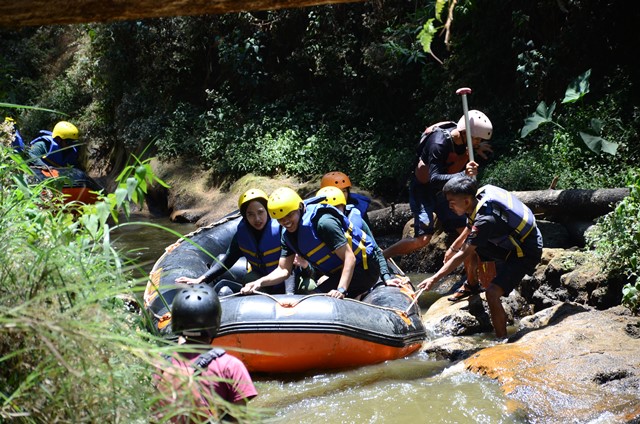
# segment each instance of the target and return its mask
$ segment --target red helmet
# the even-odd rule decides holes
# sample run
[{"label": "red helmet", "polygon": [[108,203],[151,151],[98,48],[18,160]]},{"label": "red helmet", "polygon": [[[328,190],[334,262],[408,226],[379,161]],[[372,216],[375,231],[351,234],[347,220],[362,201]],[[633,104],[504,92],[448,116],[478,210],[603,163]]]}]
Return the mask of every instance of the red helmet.
[{"label": "red helmet", "polygon": [[342,189],[351,187],[351,183],[349,177],[345,174],[341,172],[336,171],[330,172],[325,174],[322,178],[321,183],[321,188],[329,186],[334,186]]}]

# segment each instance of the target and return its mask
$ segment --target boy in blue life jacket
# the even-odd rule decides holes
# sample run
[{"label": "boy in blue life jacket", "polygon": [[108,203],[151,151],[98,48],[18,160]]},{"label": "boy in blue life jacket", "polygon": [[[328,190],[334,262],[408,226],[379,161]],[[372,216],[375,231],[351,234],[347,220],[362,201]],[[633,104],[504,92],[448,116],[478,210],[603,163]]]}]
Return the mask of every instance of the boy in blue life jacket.
[{"label": "boy in blue life jacket", "polygon": [[367,213],[371,200],[370,198],[361,194],[351,192],[351,181],[347,175],[338,171],[332,171],[334,172],[329,172],[324,175],[321,180],[321,189],[326,187],[333,186],[339,188],[343,193],[347,202],[346,205],[354,207],[359,210],[363,220],[369,225],[370,224]]},{"label": "boy in blue life jacket", "polygon": [[[501,339],[507,337],[506,316],[500,298],[508,295],[522,280],[525,274],[532,274],[541,259],[543,241],[532,211],[518,199],[506,190],[495,186],[487,185],[479,189],[476,180],[470,177],[457,177],[447,182],[443,188],[449,207],[456,215],[467,218],[467,226],[461,234],[446,252],[444,265],[433,276],[422,281],[417,288],[429,290],[439,281],[453,271],[468,257],[477,253],[482,261],[496,261],[496,272],[486,289],[486,297],[491,318],[497,338]],[[472,284],[468,281],[460,290],[464,292],[479,293],[478,283]]]},{"label": "boy in blue life jacket", "polygon": [[49,166],[58,168],[72,166],[70,167],[80,168],[79,157],[79,147],[76,145],[79,138],[79,132],[76,126],[69,122],[65,121],[60,121],[54,127],[52,132],[41,130],[39,136],[30,143],[29,154],[31,158],[31,164],[37,166]]}]

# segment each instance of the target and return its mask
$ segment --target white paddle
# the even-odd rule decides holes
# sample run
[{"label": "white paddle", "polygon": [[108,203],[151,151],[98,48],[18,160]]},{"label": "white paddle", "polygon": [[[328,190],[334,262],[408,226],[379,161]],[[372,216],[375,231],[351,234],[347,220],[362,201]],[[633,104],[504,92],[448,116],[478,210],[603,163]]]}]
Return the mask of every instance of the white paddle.
[{"label": "white paddle", "polygon": [[472,137],[471,133],[469,116],[468,109],[467,94],[469,94],[473,91],[469,88],[466,87],[457,89],[455,93],[462,97],[462,101],[465,123],[465,128],[469,158],[472,163],[474,160],[474,154],[472,142]]}]

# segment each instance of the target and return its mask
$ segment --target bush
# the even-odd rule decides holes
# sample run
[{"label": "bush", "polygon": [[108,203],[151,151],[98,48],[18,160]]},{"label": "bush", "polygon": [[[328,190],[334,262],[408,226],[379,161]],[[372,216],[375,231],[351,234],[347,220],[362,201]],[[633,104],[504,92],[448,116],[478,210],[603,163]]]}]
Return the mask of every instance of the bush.
[{"label": "bush", "polygon": [[613,275],[626,277],[632,281],[623,288],[623,303],[635,312],[640,308],[640,297],[638,290],[640,283],[637,278],[640,274],[640,170],[636,169],[629,172],[628,182],[630,190],[630,194],[622,200],[612,212],[599,219],[595,230],[587,233],[587,242],[595,247],[595,252],[602,261],[606,270]]},{"label": "bush", "polygon": [[[108,220],[132,200],[141,201],[148,183],[156,180],[147,161],[125,168],[118,189],[92,205],[64,204],[52,178],[38,184],[31,184],[30,171],[23,159],[4,146],[0,146],[0,227],[0,337],[0,422],[40,423],[45,422],[113,422],[146,423],[158,400],[152,382],[162,352],[169,353],[177,348],[142,330],[143,319],[129,310],[135,303],[137,282],[132,280],[120,256],[111,246]],[[193,391],[178,394],[186,400],[193,399]]]}]

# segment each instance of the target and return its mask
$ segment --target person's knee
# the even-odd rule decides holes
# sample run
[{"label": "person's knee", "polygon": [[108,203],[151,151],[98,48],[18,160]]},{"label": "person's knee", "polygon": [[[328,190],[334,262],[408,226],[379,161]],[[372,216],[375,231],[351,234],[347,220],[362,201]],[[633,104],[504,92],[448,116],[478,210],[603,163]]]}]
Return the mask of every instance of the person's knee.
[{"label": "person's knee", "polygon": [[494,302],[499,302],[504,293],[504,290],[499,286],[493,283],[487,287],[486,292],[486,296],[487,300],[489,303]]}]

